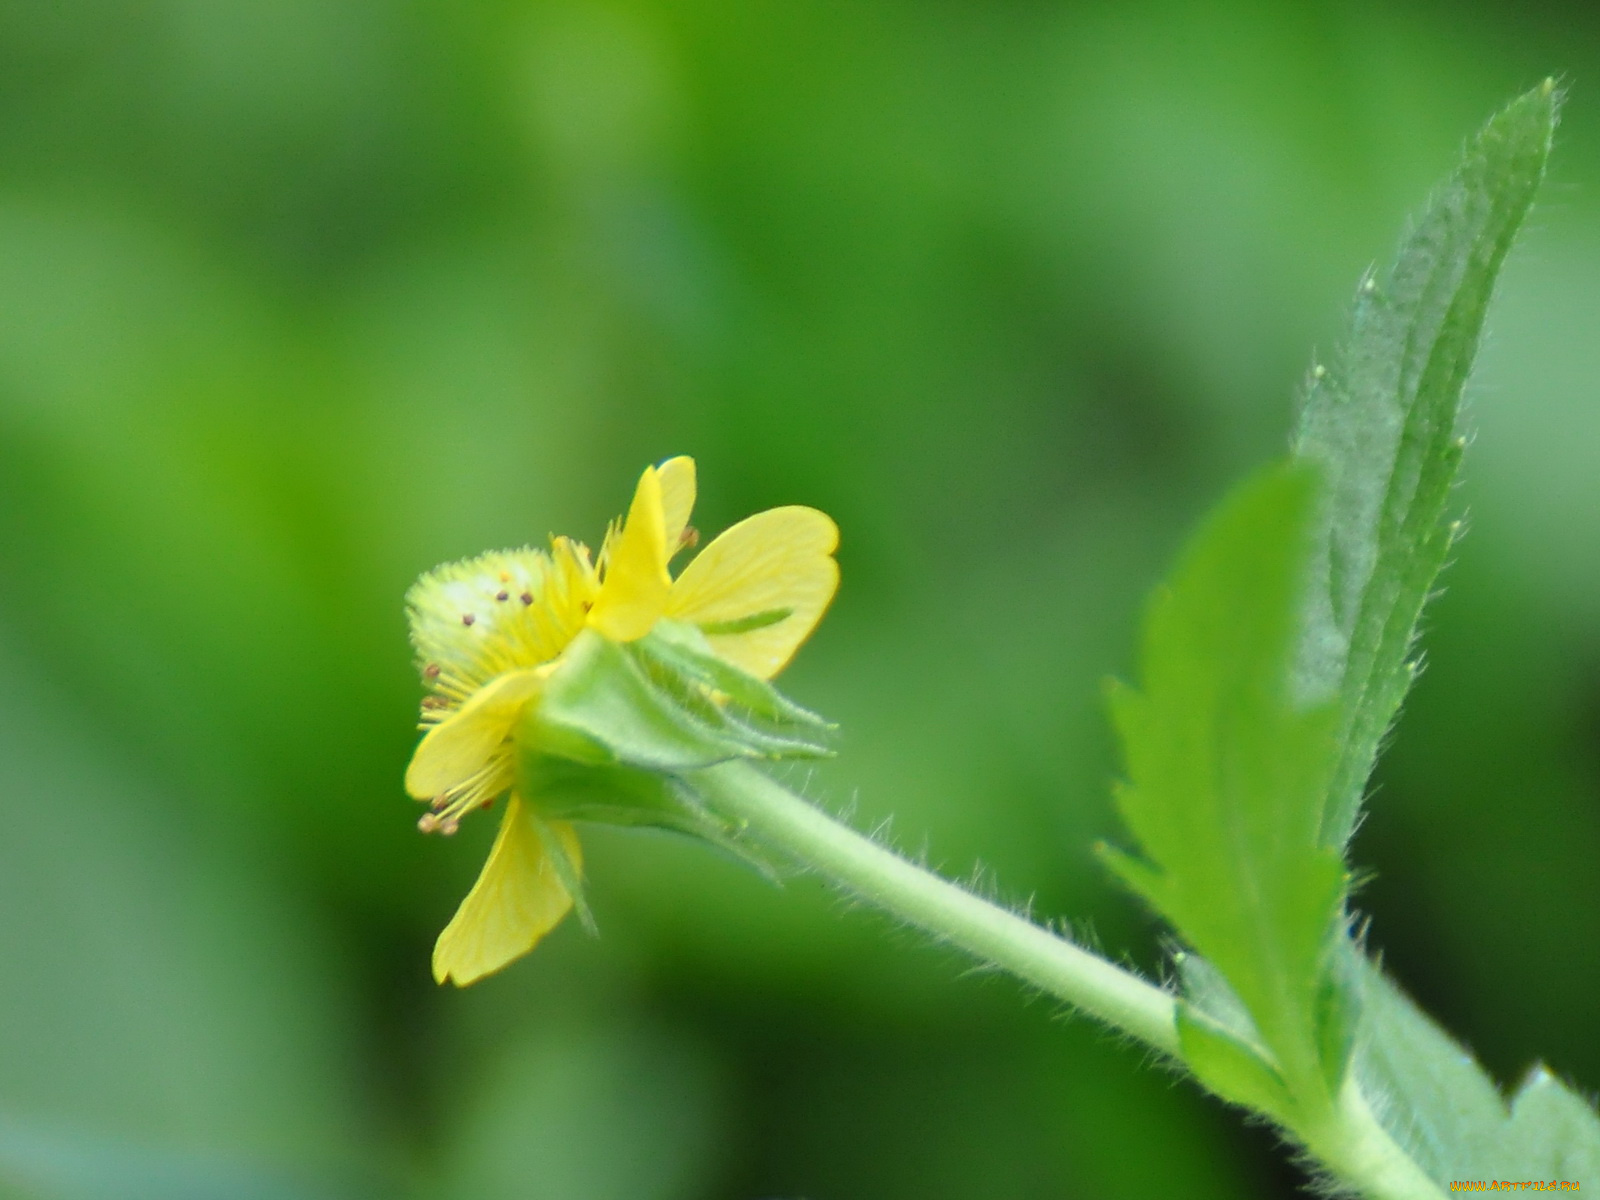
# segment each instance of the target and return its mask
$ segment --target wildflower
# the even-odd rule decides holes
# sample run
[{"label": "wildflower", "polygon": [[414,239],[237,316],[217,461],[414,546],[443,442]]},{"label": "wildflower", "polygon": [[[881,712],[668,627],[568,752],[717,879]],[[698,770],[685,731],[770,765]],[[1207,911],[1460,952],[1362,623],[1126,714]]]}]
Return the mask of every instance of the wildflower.
[{"label": "wildflower", "polygon": [[612,524],[595,565],[584,545],[558,536],[547,551],[528,549],[491,553],[439,568],[419,579],[408,595],[409,618],[428,693],[422,704],[423,736],[406,774],[407,792],[431,805],[418,824],[424,832],[454,833],[464,815],[510,794],[499,832],[480,876],[435,945],[434,978],[463,986],[508,964],[532,948],[573,907],[582,851],[571,823],[541,815],[534,800],[517,792],[519,738],[525,716],[562,664],[566,651],[585,630],[619,644],[643,639],[663,618],[696,626],[718,658],[761,680],[776,675],[814,628],[837,588],[836,527],[824,513],[798,505],[771,509],[741,521],[710,542],[674,580],[668,566],[675,555],[698,540],[688,523],[696,495],[693,459],[680,456],[643,471],[625,521]]}]

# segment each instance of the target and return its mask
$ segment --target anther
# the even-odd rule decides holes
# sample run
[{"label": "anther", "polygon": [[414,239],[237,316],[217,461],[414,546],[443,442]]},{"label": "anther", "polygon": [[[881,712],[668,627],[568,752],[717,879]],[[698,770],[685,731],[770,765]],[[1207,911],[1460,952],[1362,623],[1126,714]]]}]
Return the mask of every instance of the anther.
[{"label": "anther", "polygon": [[509,592],[502,590],[495,597],[498,602],[503,602],[509,599]]},{"label": "anther", "polygon": [[533,595],[529,592],[523,592],[520,596],[521,603],[525,606],[531,606],[534,601]]},{"label": "anther", "polygon": [[474,614],[470,613],[462,614],[462,621],[463,625],[469,627],[473,625],[476,619]]},{"label": "anther", "polygon": [[693,525],[686,525],[680,536],[680,548],[693,548],[698,545],[700,538],[699,532]]},{"label": "anther", "polygon": [[439,676],[441,668],[438,663],[428,663],[423,671],[424,677],[431,680]]},{"label": "anther", "polygon": [[445,697],[434,695],[430,695],[423,698],[421,704],[422,708],[429,710],[434,710],[444,708],[448,706],[449,702]]},{"label": "anther", "polygon": [[453,818],[446,818],[438,822],[438,830],[441,835],[447,837],[453,836],[458,832],[459,824],[457,820]]},{"label": "anther", "polygon": [[422,816],[417,823],[417,827],[423,834],[430,834],[434,832],[438,829],[439,823],[437,816],[431,812]]}]

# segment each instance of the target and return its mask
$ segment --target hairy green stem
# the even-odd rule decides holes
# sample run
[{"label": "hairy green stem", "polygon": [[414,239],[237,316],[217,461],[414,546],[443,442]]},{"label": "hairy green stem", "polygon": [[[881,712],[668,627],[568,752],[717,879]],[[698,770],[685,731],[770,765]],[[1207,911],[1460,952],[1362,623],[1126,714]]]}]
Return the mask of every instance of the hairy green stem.
[{"label": "hairy green stem", "polygon": [[1311,1153],[1341,1179],[1355,1186],[1367,1200],[1443,1200],[1444,1191],[1393,1139],[1376,1118],[1352,1071],[1347,1077],[1335,1105],[1327,1111],[1323,1120],[1312,1126],[1295,1130]]},{"label": "hairy green stem", "polygon": [[[824,813],[747,762],[736,761],[688,773],[688,780],[712,810],[770,849],[818,873],[843,890],[1059,998],[1164,1055],[1183,1060],[1176,1023],[1176,1000],[1170,993],[1026,919],[920,867]],[[1289,1131],[1327,1168],[1370,1200],[1435,1200],[1444,1194],[1382,1129],[1352,1075],[1335,1103],[1318,1104],[1318,1116]]]},{"label": "hairy green stem", "polygon": [[746,762],[732,762],[692,773],[691,781],[714,812],[734,821],[761,842],[821,874],[846,891],[1067,1002],[1165,1055],[1179,1055],[1173,995],[1075,944],[912,863],[822,812]]}]

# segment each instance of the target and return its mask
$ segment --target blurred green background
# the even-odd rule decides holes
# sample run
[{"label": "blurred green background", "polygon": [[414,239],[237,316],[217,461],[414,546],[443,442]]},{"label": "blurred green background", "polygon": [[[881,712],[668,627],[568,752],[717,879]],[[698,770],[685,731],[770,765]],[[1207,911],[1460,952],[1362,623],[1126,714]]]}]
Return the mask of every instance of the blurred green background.
[{"label": "blurred green background", "polygon": [[514,1200],[894,1200],[1286,1196],[1304,1182],[1271,1141],[1089,1027],[801,880],[779,890],[695,845],[601,829],[586,840],[599,940],[569,921],[535,956],[464,994],[432,986],[428,949],[479,865],[493,823],[473,821],[453,843],[419,837],[400,785],[418,700],[400,601],[414,575],[442,560],[566,531],[595,541],[646,461],[688,452],[700,461],[702,530],[776,503],[817,504],[843,526],[843,591],[785,686],[844,725],[842,756],[799,782],[956,874],[984,865],[1000,894],[1066,917],[1114,954],[1155,969],[1161,934],[1094,861],[1115,766],[1099,680],[1129,669],[1138,607],[1188,529],[1231,480],[1281,449],[1310,350],[1336,339],[1347,295],[1494,107],[1553,71],[1574,85],[1550,186],[1507,273],[1474,394],[1468,538],[1429,622],[1430,659],[1358,842],[1374,946],[1503,1081],[1540,1056],[1590,1088],[1600,1084],[1593,1006],[1600,975],[1600,107],[1600,15],[1580,4],[690,0],[513,4],[482,0],[25,0],[0,7],[0,1195],[38,1200]]}]

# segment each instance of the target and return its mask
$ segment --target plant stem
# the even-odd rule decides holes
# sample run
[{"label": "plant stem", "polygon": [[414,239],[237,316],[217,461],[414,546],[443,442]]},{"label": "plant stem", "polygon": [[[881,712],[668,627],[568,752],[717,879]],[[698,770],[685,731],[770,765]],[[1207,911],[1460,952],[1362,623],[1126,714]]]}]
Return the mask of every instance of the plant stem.
[{"label": "plant stem", "polygon": [[[1063,1000],[1160,1053],[1182,1061],[1173,995],[1063,938],[920,867],[824,813],[747,762],[736,761],[688,773],[687,778],[714,813],[737,824],[741,831],[801,866],[814,870],[843,890]],[[1335,1104],[1322,1103],[1316,1118],[1289,1131],[1328,1168],[1370,1200],[1436,1200],[1444,1195],[1379,1124],[1352,1073]]]},{"label": "plant stem", "polygon": [[1367,1200],[1443,1200],[1444,1192],[1394,1140],[1378,1121],[1352,1070],[1347,1076],[1336,1105],[1328,1111],[1326,1121],[1314,1127],[1295,1130],[1310,1152],[1344,1181],[1354,1185]]},{"label": "plant stem", "polygon": [[825,814],[748,763],[736,761],[690,773],[689,779],[709,806],[766,845],[804,866],[816,870],[842,889],[1063,1000],[1163,1054],[1179,1056],[1174,999],[1169,993],[1071,942],[916,865]]}]

